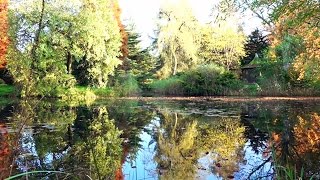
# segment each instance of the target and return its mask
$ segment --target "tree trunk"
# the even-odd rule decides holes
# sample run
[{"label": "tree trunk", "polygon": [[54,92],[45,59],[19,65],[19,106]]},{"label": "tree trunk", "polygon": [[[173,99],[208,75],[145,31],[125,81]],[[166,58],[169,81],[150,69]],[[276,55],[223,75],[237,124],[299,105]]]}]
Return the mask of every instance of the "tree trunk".
[{"label": "tree trunk", "polygon": [[38,24],[38,28],[35,34],[35,37],[34,44],[31,50],[31,55],[33,59],[33,61],[32,65],[33,67],[35,62],[36,56],[36,49],[38,48],[40,39],[40,33],[42,29],[43,20],[45,5],[45,0],[42,0],[42,7],[40,17]]},{"label": "tree trunk", "polygon": [[70,52],[68,50],[67,57],[67,73],[70,74],[71,74],[72,68],[71,69],[72,61],[72,56]]},{"label": "tree trunk", "polygon": [[174,64],[173,75],[176,75],[177,71],[177,65],[178,61],[177,63],[177,58],[175,54],[174,48],[172,46],[171,52],[172,50],[172,55],[174,60]]}]

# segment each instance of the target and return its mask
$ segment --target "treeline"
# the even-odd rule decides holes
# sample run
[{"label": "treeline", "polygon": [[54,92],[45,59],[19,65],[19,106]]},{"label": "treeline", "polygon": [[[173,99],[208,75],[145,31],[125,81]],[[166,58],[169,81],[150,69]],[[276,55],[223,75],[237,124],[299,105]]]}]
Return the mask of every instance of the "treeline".
[{"label": "treeline", "polygon": [[[162,8],[160,12],[160,20],[158,42],[158,49],[163,65],[158,76],[164,79],[151,84],[154,92],[167,95],[261,95],[265,96],[312,95],[319,95],[320,91],[319,74],[320,47],[319,14],[320,9],[318,1],[262,1],[258,0],[228,1],[221,0],[212,10],[212,21],[207,25],[200,24],[192,14],[191,9],[183,0]],[[241,24],[238,20],[244,10],[249,11],[262,20],[265,28],[261,30],[255,30],[248,36],[244,35]]]},{"label": "treeline", "polygon": [[[1,24],[0,59],[2,63],[12,74],[18,94],[23,97],[35,96],[72,98],[72,96],[92,97],[90,93],[102,96],[130,96],[144,93],[148,95],[193,95],[197,96],[208,95],[316,95],[320,92],[319,73],[320,56],[319,13],[320,9],[317,1],[270,1],[250,0],[232,1],[222,0],[213,7],[210,23],[204,24],[199,22],[192,12],[192,8],[186,0],[164,3],[160,9],[153,43],[150,47],[143,49],[140,45],[140,35],[136,32],[133,24],[123,24],[120,19],[121,10],[116,0],[55,0],[51,1],[41,0],[29,0],[21,2],[12,0],[8,5],[8,1],[1,1],[1,11],[0,16]],[[239,20],[244,10],[252,12],[265,23],[265,31],[255,30],[247,37],[243,31],[243,25]],[[247,68],[252,70],[247,72],[253,80],[245,79],[243,70]]]}]

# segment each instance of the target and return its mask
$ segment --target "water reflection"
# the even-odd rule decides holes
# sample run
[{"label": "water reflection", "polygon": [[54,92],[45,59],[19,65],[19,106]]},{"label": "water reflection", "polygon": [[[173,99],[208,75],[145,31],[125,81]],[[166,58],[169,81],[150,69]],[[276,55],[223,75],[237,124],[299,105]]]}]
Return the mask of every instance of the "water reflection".
[{"label": "water reflection", "polygon": [[197,125],[197,121],[196,121],[189,117],[185,117],[181,116],[176,113],[161,112],[159,115],[161,116],[160,125],[156,128],[155,139],[157,143],[156,150],[156,154],[154,158],[158,165],[158,169],[159,173],[163,179],[187,179],[185,178],[193,179],[195,176],[195,166],[198,156],[199,150],[196,143],[196,139],[198,134]]},{"label": "water reflection", "polygon": [[150,101],[146,102],[117,100],[90,105],[72,106],[56,102],[29,100],[24,100],[0,108],[0,179],[24,172],[37,171],[43,171],[38,173],[28,174],[28,179],[91,179],[236,179],[273,179],[287,176],[279,166],[294,169],[300,175],[302,167],[304,178],[311,177],[320,178],[320,115],[320,109],[316,103],[304,102],[254,102],[240,103],[173,101]]}]

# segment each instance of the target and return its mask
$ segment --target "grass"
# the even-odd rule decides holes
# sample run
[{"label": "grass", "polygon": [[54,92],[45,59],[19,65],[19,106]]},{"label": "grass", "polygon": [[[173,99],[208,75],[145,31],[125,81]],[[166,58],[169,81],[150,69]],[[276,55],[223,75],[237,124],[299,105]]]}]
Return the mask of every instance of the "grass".
[{"label": "grass", "polygon": [[15,87],[10,85],[2,84],[0,84],[0,97],[4,97],[13,96],[15,93]]},{"label": "grass", "polygon": [[30,175],[37,174],[47,173],[52,174],[65,174],[66,176],[70,176],[70,174],[68,173],[63,172],[59,171],[29,171],[31,172],[26,172],[22,173],[12,176],[9,177],[4,180],[11,180],[19,178],[17,179],[19,179],[30,174]]}]

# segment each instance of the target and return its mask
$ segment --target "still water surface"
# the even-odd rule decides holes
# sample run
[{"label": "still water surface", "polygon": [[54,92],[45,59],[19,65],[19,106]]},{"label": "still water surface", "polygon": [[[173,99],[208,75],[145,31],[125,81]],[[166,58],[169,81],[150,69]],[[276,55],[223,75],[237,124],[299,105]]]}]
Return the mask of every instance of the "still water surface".
[{"label": "still water surface", "polygon": [[319,101],[305,101],[225,102],[221,101],[153,100],[144,101],[134,100],[105,100],[92,105],[75,105],[46,101],[25,100],[24,101],[0,104],[0,179],[26,172],[35,172],[27,175],[29,179],[126,179],[130,180],[151,179],[251,179],[275,179],[277,170],[281,170],[283,166],[288,166],[300,173],[303,167],[303,176],[308,177],[320,178],[320,110]]}]

